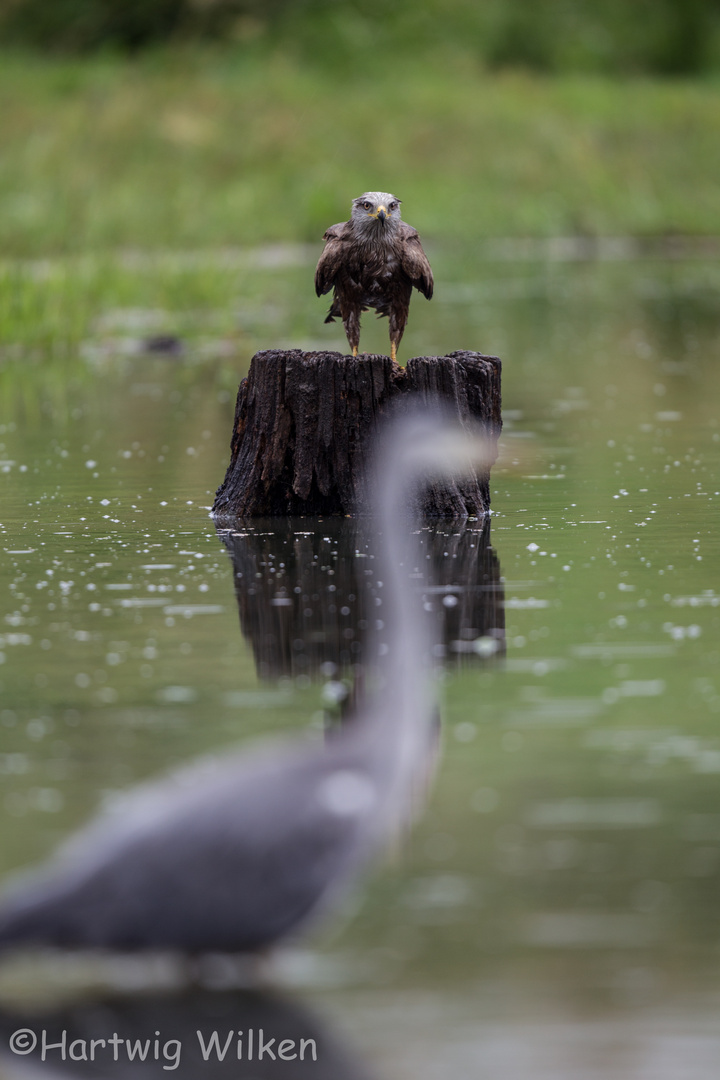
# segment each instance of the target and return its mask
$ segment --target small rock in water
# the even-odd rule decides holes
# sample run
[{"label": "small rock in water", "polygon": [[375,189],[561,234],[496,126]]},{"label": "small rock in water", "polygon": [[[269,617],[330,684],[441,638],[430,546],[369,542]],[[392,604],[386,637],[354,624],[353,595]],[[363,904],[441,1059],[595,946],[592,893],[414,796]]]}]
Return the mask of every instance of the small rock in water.
[{"label": "small rock in water", "polygon": [[142,351],[152,353],[177,356],[181,354],[184,350],[184,345],[181,339],[173,335],[167,334],[153,335],[142,340]]}]

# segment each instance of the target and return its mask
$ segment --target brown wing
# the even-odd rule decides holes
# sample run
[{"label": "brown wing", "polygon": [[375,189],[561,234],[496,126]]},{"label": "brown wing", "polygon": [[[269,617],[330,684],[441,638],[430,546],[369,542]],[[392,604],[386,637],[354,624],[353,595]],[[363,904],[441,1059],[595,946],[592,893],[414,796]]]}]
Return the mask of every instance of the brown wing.
[{"label": "brown wing", "polygon": [[433,275],[430,265],[421,245],[420,239],[416,230],[409,226],[404,226],[401,260],[402,267],[414,286],[429,300],[433,294]]},{"label": "brown wing", "polygon": [[315,282],[316,294],[320,296],[326,294],[333,286],[336,275],[344,261],[348,228],[350,222],[333,225],[324,233],[325,246],[318,262],[315,275]]}]

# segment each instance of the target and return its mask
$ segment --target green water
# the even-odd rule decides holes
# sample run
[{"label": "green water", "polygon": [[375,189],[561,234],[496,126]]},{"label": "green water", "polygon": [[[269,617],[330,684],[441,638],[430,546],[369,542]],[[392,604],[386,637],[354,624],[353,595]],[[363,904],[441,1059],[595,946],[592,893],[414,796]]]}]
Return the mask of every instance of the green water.
[{"label": "green water", "polygon": [[[720,533],[720,270],[710,260],[621,258],[622,244],[594,262],[563,246],[527,252],[517,245],[490,258],[435,252],[438,293],[431,305],[416,297],[402,357],[471,348],[503,357],[504,455],[493,473],[492,547],[499,564],[506,627],[505,650],[449,667],[444,683],[443,755],[429,808],[406,846],[372,875],[351,914],[312,938],[287,979],[379,1077],[510,1076],[537,1078],[715,1076],[720,1047],[716,1008],[720,999]],[[187,334],[185,351],[164,357],[138,348],[144,329],[185,332],[181,299],[160,317],[122,309],[102,312],[72,355],[4,353],[0,370],[0,712],[4,873],[41,858],[93,811],[104,795],[206,751],[272,732],[319,728],[323,718],[323,680],[298,671],[259,678],[252,646],[240,632],[232,564],[207,512],[227,463],[235,385],[258,346],[344,347],[337,328],[322,326],[323,303],[309,298],[310,263],[256,269],[252,289],[266,304],[250,321],[237,280],[236,329],[219,336]],[[386,327],[367,318],[362,347],[384,352]],[[3,995],[12,997],[12,978],[4,975]]]}]

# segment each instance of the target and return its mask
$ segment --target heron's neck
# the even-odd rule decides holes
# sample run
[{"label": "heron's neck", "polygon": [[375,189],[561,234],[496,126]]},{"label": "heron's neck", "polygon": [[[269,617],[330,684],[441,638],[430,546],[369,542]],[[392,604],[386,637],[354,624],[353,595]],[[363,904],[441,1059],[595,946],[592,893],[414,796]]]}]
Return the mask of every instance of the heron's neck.
[{"label": "heron's neck", "polygon": [[432,674],[429,668],[431,644],[427,613],[423,609],[418,589],[410,576],[419,564],[418,547],[415,526],[406,510],[408,478],[397,475],[403,470],[390,469],[380,483],[377,546],[378,575],[383,584],[382,593],[381,618],[384,624],[382,638],[388,652],[380,658],[379,667],[384,684],[384,695],[395,730],[402,737],[423,738],[423,718],[433,712]]}]

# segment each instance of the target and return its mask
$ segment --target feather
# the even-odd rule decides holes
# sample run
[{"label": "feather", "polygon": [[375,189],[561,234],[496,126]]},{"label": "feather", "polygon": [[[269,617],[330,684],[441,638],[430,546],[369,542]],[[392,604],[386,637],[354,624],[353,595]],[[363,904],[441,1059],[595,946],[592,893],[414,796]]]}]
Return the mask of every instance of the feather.
[{"label": "feather", "polygon": [[402,252],[402,267],[414,286],[429,300],[432,298],[434,283],[432,271],[428,260],[422,248],[417,230],[406,227]]}]

